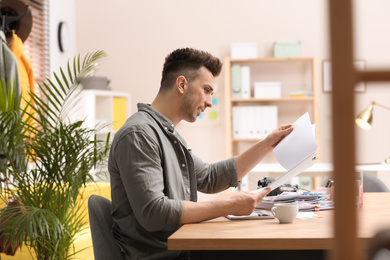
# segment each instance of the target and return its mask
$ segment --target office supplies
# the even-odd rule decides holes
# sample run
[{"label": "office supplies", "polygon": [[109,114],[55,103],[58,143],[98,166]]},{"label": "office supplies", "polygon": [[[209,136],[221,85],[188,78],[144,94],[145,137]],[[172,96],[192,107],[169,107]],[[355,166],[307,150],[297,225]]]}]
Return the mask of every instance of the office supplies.
[{"label": "office supplies", "polygon": [[296,90],[294,91],[289,91],[288,96],[293,97],[304,97],[313,96],[313,92],[311,91],[300,90]]},{"label": "office supplies", "polygon": [[263,131],[264,138],[267,136],[274,130],[278,127],[278,107],[276,106],[261,106],[263,111],[262,113],[264,118],[263,119],[262,131]]},{"label": "office supplies", "polygon": [[256,58],[258,57],[257,48],[257,43],[255,42],[241,42],[236,43],[231,43],[231,58],[234,59],[245,59]]},{"label": "office supplies", "polygon": [[233,215],[229,215],[225,216],[229,219],[234,220],[238,220],[259,219],[270,219],[275,218],[273,214],[267,211],[261,210],[255,210],[254,212],[249,215],[239,216]]},{"label": "office supplies", "polygon": [[281,96],[281,82],[255,82],[254,85],[254,97],[257,98],[280,98]]},{"label": "office supplies", "polygon": [[297,217],[296,215],[296,220],[305,220],[318,218],[322,218],[322,217],[317,215],[316,213],[312,212],[298,212]]},{"label": "office supplies", "polygon": [[[282,185],[268,193],[267,196],[276,196],[285,192],[296,192],[299,190],[300,190],[298,185],[284,184]],[[257,189],[262,188],[267,186],[274,181],[275,181],[275,179],[268,177],[264,177],[264,178],[258,181],[258,185]]]},{"label": "office supplies", "polygon": [[364,186],[363,179],[363,173],[362,171],[358,171],[357,173],[356,171],[356,200],[357,208],[362,208],[363,206],[363,184]]},{"label": "office supplies", "polygon": [[241,138],[243,137],[242,128],[242,123],[244,123],[242,113],[242,108],[238,106],[234,106],[232,109],[232,113],[233,131],[233,137],[236,138]]},{"label": "office supplies", "polygon": [[274,57],[297,57],[301,56],[301,44],[299,41],[296,41],[292,42],[275,42],[274,45]]},{"label": "office supplies", "polygon": [[255,106],[254,107],[254,115],[256,119],[255,121],[254,119],[254,138],[261,139],[265,137],[264,133],[264,129],[263,125],[264,125],[263,107],[261,106],[257,105]]},{"label": "office supplies", "polygon": [[249,98],[251,97],[250,78],[250,67],[248,66],[241,66],[241,81],[242,79],[241,89],[242,93],[241,94],[241,98]]},{"label": "office supplies", "polygon": [[241,71],[242,73],[241,66],[241,65],[236,64],[231,66],[231,82],[232,98],[241,98],[242,80],[242,76]]},{"label": "office supplies", "polygon": [[329,201],[330,194],[326,194],[325,192],[320,192],[316,193],[306,192],[302,194],[295,192],[284,192],[276,196],[270,196],[264,197],[262,202],[255,208],[260,209],[264,209],[269,210],[277,203],[287,204],[295,202],[298,202],[299,206],[299,211],[316,211],[330,209],[334,209],[333,201]]}]

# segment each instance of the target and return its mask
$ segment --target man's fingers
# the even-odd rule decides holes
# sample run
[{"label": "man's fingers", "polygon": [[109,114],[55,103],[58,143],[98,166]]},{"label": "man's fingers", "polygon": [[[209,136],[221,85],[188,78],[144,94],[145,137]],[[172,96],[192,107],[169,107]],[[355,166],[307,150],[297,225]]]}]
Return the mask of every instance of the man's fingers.
[{"label": "man's fingers", "polygon": [[257,193],[255,194],[257,195],[256,198],[257,196],[256,200],[259,204],[265,196],[272,191],[271,190],[269,187],[268,187]]},{"label": "man's fingers", "polygon": [[293,128],[291,125],[290,127],[284,128],[282,131],[283,134],[287,134],[291,132],[293,129]]},{"label": "man's fingers", "polygon": [[280,128],[280,130],[285,130],[290,128],[291,126],[292,128],[292,124],[285,124],[287,125],[282,125]]}]

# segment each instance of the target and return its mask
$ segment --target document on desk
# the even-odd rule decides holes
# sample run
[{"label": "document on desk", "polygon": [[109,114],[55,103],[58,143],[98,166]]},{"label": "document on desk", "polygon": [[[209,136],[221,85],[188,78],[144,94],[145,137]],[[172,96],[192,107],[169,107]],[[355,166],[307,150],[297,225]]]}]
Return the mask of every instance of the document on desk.
[{"label": "document on desk", "polygon": [[[309,114],[306,113],[293,123],[293,131],[280,142],[273,150],[275,156],[278,161],[287,171],[286,173],[267,186],[273,190],[282,185],[308,168],[315,163],[315,154],[318,146],[315,137],[314,131],[315,125],[312,125],[310,121]],[[263,188],[252,191],[252,193],[260,192]]]}]

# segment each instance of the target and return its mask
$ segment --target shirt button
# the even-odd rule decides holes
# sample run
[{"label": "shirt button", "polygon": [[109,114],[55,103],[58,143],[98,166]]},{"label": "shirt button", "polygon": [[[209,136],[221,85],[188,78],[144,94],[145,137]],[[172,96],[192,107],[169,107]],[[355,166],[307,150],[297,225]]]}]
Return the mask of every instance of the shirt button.
[{"label": "shirt button", "polygon": [[186,191],[189,195],[190,191],[187,187]]},{"label": "shirt button", "polygon": [[175,145],[177,142],[175,139],[174,141]]},{"label": "shirt button", "polygon": [[174,128],[174,124],[172,124],[171,127]]},{"label": "shirt button", "polygon": [[164,130],[167,131],[169,129],[166,127],[164,127]]},{"label": "shirt button", "polygon": [[184,164],[180,165],[184,168],[186,165]]}]

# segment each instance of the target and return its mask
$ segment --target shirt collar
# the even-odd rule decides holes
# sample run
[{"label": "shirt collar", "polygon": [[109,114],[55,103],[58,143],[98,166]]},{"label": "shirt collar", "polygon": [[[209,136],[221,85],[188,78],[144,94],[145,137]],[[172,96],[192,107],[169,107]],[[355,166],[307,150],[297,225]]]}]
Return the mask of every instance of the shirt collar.
[{"label": "shirt collar", "polygon": [[139,111],[143,111],[147,113],[153,117],[162,127],[165,131],[168,131],[172,133],[175,133],[175,126],[172,121],[167,118],[164,116],[159,112],[151,107],[150,104],[139,103],[137,104],[138,110]]}]

